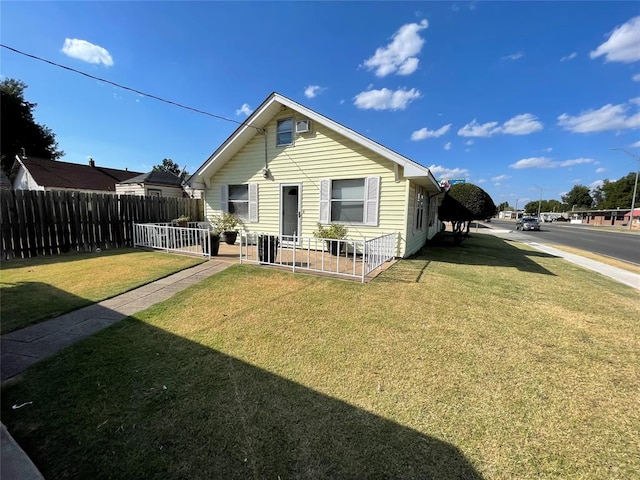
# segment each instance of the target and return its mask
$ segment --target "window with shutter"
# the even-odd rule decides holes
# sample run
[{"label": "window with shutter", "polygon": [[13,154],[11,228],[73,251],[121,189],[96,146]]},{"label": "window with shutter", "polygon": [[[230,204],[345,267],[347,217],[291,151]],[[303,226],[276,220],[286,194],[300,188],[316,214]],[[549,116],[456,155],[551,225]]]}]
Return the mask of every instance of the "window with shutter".
[{"label": "window with shutter", "polygon": [[361,224],[373,226],[377,226],[378,220],[379,186],[380,182],[379,176],[355,179],[338,179],[334,180],[326,179],[320,181],[320,223],[326,224],[330,223]]}]

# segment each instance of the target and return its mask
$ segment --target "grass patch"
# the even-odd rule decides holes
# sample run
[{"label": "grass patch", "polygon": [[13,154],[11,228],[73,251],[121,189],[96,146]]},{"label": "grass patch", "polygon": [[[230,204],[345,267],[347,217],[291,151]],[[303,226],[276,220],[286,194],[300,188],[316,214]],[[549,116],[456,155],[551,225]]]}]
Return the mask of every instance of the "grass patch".
[{"label": "grass patch", "polygon": [[0,333],[4,334],[125,292],[183,269],[202,263],[203,259],[155,252],[128,249],[108,252],[42,257],[6,262],[2,262],[0,273],[0,293],[2,297],[2,308],[0,314]]},{"label": "grass patch", "polygon": [[[30,368],[23,377],[2,388],[2,419],[47,478],[492,478],[634,478],[640,470],[638,391],[640,387],[640,299],[634,290],[552,256],[489,236],[475,235],[458,248],[433,245],[414,258],[400,262],[368,285],[236,265]],[[14,411],[11,405],[34,402]]]}]

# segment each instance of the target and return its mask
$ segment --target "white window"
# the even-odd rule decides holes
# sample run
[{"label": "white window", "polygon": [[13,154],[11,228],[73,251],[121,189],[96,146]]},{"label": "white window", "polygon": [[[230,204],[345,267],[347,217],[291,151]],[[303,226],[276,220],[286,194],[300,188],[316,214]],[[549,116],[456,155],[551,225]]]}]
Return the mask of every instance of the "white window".
[{"label": "white window", "polygon": [[416,185],[415,190],[414,220],[413,231],[416,232],[422,231],[424,229],[425,221],[425,190],[423,186]]},{"label": "white window", "polygon": [[258,183],[251,183],[249,184],[227,185],[221,185],[221,210],[225,212],[232,213],[238,216],[241,220],[251,222],[258,222]]},{"label": "white window", "polygon": [[228,185],[228,212],[236,215],[243,220],[248,220],[248,206],[249,202],[248,185]]},{"label": "white window", "polygon": [[360,224],[376,226],[378,222],[379,176],[355,179],[338,179],[334,180],[326,179],[321,180],[320,191],[320,222],[325,224],[332,223]]},{"label": "white window", "polygon": [[277,120],[276,139],[276,146],[285,146],[293,144],[293,118],[286,118],[288,119]]},{"label": "white window", "polygon": [[150,188],[148,189],[147,190],[147,194],[148,196],[161,197],[162,195],[162,190],[160,189],[154,189]]}]

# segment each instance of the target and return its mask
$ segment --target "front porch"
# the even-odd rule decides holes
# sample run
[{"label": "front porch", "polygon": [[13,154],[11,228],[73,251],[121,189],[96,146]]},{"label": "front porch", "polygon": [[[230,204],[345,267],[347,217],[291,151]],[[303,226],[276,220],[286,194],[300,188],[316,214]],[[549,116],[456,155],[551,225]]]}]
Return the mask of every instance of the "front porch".
[{"label": "front porch", "polygon": [[389,234],[370,239],[325,239],[310,237],[287,237],[264,234],[240,232],[235,243],[230,245],[221,240],[217,254],[212,254],[211,238],[209,225],[205,222],[190,224],[186,227],[178,227],[168,223],[158,224],[134,224],[134,247],[145,247],[183,254],[200,255],[244,263],[263,265],[298,272],[327,275],[365,282],[369,281],[394,263],[397,250],[397,234]]}]

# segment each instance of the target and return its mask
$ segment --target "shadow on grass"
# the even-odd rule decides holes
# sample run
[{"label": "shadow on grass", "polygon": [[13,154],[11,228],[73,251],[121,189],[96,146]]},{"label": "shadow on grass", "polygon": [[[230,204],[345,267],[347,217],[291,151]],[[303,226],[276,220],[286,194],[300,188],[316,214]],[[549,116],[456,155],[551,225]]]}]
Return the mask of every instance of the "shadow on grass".
[{"label": "shadow on grass", "polygon": [[528,250],[516,247],[509,241],[487,234],[472,234],[460,244],[455,245],[450,231],[438,235],[421,249],[418,253],[394,266],[391,270],[376,280],[393,282],[418,283],[428,270],[431,263],[435,262],[474,266],[507,267],[515,268],[520,271],[537,274],[554,276],[556,275],[540,265],[534,258],[558,258],[552,255],[535,250]]},{"label": "shadow on grass", "polygon": [[0,287],[2,294],[2,307],[0,311],[0,331],[2,335],[16,330],[91,304],[90,300],[77,296],[42,282],[22,282],[8,284],[0,281]]},{"label": "shadow on grass", "polygon": [[[457,447],[439,439],[426,435],[218,351],[130,318],[31,368],[25,377],[4,386],[2,398],[2,419],[47,478],[207,478],[239,479],[252,478],[379,478],[482,479],[480,475]],[[16,411],[10,407],[28,401],[34,402]]]},{"label": "shadow on grass", "polygon": [[66,263],[98,257],[109,257],[143,251],[142,249],[126,248],[117,249],[103,250],[100,252],[75,252],[56,255],[38,256],[24,259],[4,260],[0,261],[0,270],[6,270],[21,268],[31,265],[48,265],[60,263]]}]

